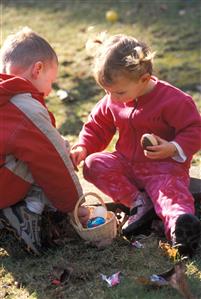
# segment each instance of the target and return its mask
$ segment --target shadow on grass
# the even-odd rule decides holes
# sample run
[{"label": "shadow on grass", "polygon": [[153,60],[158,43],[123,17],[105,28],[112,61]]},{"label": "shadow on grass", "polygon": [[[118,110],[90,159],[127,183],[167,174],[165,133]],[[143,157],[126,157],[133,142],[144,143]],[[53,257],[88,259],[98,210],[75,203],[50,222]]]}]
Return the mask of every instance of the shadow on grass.
[{"label": "shadow on grass", "polygon": [[67,98],[63,103],[66,108],[66,120],[59,128],[60,133],[65,136],[68,135],[78,135],[83,125],[83,119],[86,119],[91,109],[91,105],[87,108],[88,103],[94,103],[94,106],[97,101],[101,99],[100,95],[101,91],[95,82],[94,77],[88,77],[83,79],[77,78],[73,79],[74,83],[74,87],[70,90],[70,94],[69,96],[70,100]]}]

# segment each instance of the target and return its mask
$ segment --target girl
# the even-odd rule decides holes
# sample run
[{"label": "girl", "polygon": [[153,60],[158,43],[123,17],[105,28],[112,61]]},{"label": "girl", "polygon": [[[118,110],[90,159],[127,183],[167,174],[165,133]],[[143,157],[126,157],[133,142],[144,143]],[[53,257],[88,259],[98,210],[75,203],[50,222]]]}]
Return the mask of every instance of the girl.
[{"label": "girl", "polygon": [[[157,214],[163,221],[167,238],[178,244],[180,254],[192,255],[198,247],[201,229],[199,219],[194,216],[194,200],[188,189],[189,183],[189,169],[192,156],[200,147],[200,131],[201,123],[200,116],[191,97],[177,88],[164,81],[160,81],[152,75],[152,62],[154,55],[146,44],[129,36],[121,35],[115,35],[102,42],[98,40],[100,46],[95,57],[94,68],[94,75],[97,82],[105,91],[106,95],[97,104],[92,111],[79,136],[79,142],[71,149],[71,157],[75,167],[84,159],[84,177],[116,202],[120,202],[130,208],[131,214],[127,223],[123,228],[123,233],[127,236],[131,235],[139,223],[143,223],[153,206]],[[152,133],[159,144],[143,150],[140,143],[141,136],[146,133]],[[116,149],[114,153],[102,152],[109,144],[116,131],[118,131],[119,137],[116,145]]]}]

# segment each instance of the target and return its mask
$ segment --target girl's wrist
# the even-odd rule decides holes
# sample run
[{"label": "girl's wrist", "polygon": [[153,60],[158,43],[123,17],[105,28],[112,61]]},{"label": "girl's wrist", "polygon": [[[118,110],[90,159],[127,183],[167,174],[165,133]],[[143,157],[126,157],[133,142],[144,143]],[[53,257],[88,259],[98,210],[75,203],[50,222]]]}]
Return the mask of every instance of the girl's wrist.
[{"label": "girl's wrist", "polygon": [[174,143],[169,143],[171,146],[171,157],[174,157],[178,155],[178,151],[177,148]]}]

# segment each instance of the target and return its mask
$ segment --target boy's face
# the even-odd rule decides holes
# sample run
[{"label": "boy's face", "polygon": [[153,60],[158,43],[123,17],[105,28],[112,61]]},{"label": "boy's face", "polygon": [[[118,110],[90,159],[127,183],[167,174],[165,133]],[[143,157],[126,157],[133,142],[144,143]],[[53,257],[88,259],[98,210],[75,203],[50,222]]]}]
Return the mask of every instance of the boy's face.
[{"label": "boy's face", "polygon": [[55,81],[57,76],[58,68],[58,64],[54,61],[50,61],[48,64],[46,61],[46,64],[40,61],[38,61],[25,70],[21,69],[20,67],[12,66],[12,65],[7,67],[7,73],[19,76],[28,80],[32,83],[39,92],[44,93],[44,97],[48,96],[52,89],[52,85]]},{"label": "boy's face", "polygon": [[129,102],[144,94],[149,80],[143,80],[143,78],[141,78],[137,81],[131,80],[131,79],[124,76],[119,76],[115,82],[113,84],[106,86],[103,87],[106,92],[110,95],[112,101],[116,102],[120,102],[124,103]]},{"label": "boy's face", "polygon": [[56,62],[50,62],[50,64],[45,66],[43,63],[40,70],[39,68],[36,78],[32,79],[31,81],[34,86],[39,90],[37,91],[44,93],[45,98],[47,96],[48,96],[52,89],[52,85],[55,81],[57,76],[58,68],[58,66]]}]

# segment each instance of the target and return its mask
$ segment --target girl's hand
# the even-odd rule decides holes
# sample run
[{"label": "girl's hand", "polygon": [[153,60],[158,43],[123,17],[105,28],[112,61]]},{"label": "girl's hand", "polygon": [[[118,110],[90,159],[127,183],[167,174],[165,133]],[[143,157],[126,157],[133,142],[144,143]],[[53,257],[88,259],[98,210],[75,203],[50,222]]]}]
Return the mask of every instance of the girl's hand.
[{"label": "girl's hand", "polygon": [[70,153],[70,157],[74,166],[75,170],[77,170],[78,172],[78,170],[77,166],[79,165],[81,161],[85,160],[85,159],[87,155],[87,151],[85,147],[81,146],[76,146],[72,149],[71,149]]},{"label": "girl's hand", "polygon": [[158,140],[158,145],[154,146],[147,146],[145,151],[144,149],[144,155],[150,159],[163,159],[175,156],[178,153],[175,145],[155,135],[153,136]]}]

